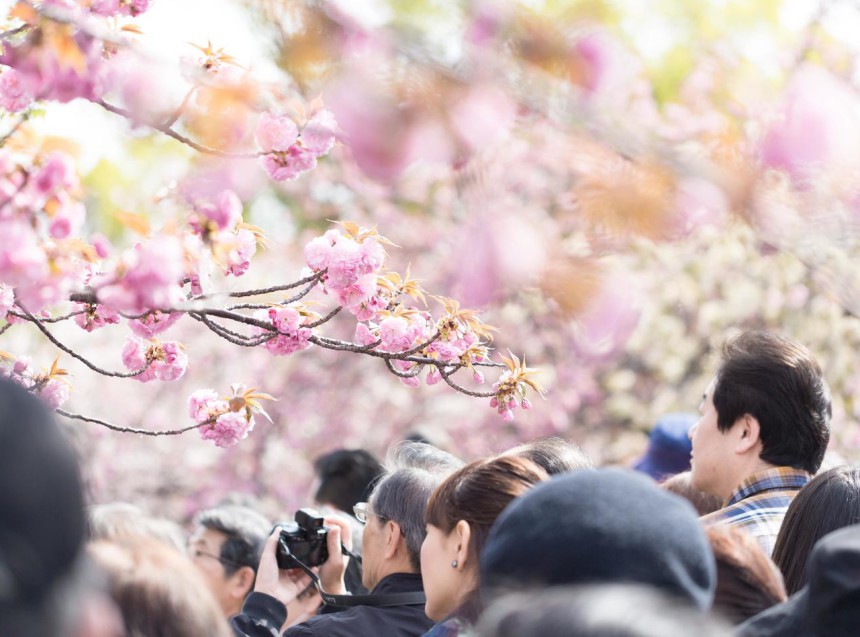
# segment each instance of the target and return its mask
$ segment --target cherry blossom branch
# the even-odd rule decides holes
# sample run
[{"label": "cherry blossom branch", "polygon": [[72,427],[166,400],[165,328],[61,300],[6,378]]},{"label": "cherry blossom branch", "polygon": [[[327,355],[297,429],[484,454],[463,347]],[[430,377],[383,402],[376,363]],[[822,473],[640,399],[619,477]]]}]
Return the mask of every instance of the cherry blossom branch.
[{"label": "cherry blossom branch", "polygon": [[139,370],[125,373],[112,372],[99,367],[58,340],[45,326],[42,321],[34,316],[19,303],[17,303],[18,308],[22,311],[23,315],[15,313],[15,315],[34,324],[43,334],[43,335],[57,347],[74,358],[78,360],[92,370],[100,374],[111,377],[120,378],[129,378],[137,376],[143,373],[148,369],[148,365]]},{"label": "cherry blossom branch", "polygon": [[[304,278],[288,284],[273,286],[268,288],[235,292],[230,293],[229,296],[233,298],[242,298],[250,296],[255,296],[293,289],[312,282],[315,284],[320,280],[325,273],[325,270],[314,273]],[[202,299],[207,297],[198,297]]]},{"label": "cherry blossom branch", "polygon": [[151,430],[121,426],[97,419],[65,411],[59,408],[55,412],[67,418],[97,424],[114,431],[125,433],[131,433],[155,437],[160,436],[166,436],[179,435],[191,430],[199,428],[204,425],[211,424],[212,420],[196,423],[183,428],[168,430]]},{"label": "cherry blossom branch", "polygon": [[413,378],[419,375],[423,368],[419,366],[414,369],[407,372],[403,372],[396,369],[390,359],[385,359],[385,363],[390,372],[396,376],[400,378]]},{"label": "cherry blossom branch", "polygon": [[197,86],[192,86],[186,94],[178,108],[174,112],[161,126],[165,128],[171,128],[182,115],[189,102],[190,99],[197,89]]},{"label": "cherry blossom branch", "polygon": [[130,111],[108,103],[102,99],[98,99],[93,102],[97,104],[108,111],[121,116],[137,124],[141,124],[160,132],[184,144],[201,153],[230,158],[252,159],[268,154],[262,151],[251,153],[241,153],[222,150],[205,146],[179,133],[171,127],[162,125],[137,121]]},{"label": "cherry blossom branch", "polygon": [[202,323],[214,333],[227,341],[239,346],[246,347],[256,347],[276,337],[275,333],[259,335],[254,337],[242,335],[232,331],[210,320],[204,315],[191,311],[188,315]]},{"label": "cherry blossom branch", "polygon": [[10,29],[6,31],[0,32],[0,41],[4,41],[31,27],[31,25],[25,23],[17,27]]},{"label": "cherry blossom branch", "polygon": [[8,132],[3,135],[0,139],[0,148],[2,148],[6,143],[19,129],[30,117],[30,110],[25,110],[20,116],[13,125]]},{"label": "cherry blossom branch", "polygon": [[495,396],[495,392],[477,392],[469,390],[453,381],[450,377],[459,367],[459,366],[450,372],[446,372],[446,370],[440,367],[439,372],[443,380],[452,388],[461,393],[478,398],[491,398]]}]

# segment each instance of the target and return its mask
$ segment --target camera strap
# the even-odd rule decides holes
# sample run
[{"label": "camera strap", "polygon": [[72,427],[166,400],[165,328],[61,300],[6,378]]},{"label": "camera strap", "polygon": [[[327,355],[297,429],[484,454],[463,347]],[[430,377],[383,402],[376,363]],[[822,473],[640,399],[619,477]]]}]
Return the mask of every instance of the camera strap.
[{"label": "camera strap", "polygon": [[[423,605],[427,602],[423,591],[418,591],[377,595],[366,594],[362,595],[337,595],[328,593],[322,588],[320,578],[313,570],[293,556],[295,563],[310,577],[324,604],[332,606],[347,607],[361,606],[388,607]],[[361,558],[342,546],[342,553],[360,562]]]}]

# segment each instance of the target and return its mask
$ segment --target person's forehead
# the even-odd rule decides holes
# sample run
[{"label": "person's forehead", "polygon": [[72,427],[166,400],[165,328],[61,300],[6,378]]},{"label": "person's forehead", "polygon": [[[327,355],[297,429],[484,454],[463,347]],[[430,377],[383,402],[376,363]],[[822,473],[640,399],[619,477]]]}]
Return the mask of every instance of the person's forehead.
[{"label": "person's forehead", "polygon": [[226,535],[214,529],[207,528],[199,524],[189,537],[188,543],[191,544],[215,548],[220,548],[226,538]]}]

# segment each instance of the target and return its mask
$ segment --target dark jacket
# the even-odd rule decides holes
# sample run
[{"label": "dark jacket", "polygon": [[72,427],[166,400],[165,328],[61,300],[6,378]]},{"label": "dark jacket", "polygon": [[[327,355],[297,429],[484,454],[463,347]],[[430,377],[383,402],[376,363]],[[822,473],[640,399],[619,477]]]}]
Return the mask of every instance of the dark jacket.
[{"label": "dark jacket", "polygon": [[824,536],[815,546],[811,553],[807,567],[808,584],[786,602],[773,607],[742,624],[736,633],[738,637],[856,637],[860,632],[860,525],[853,525]]},{"label": "dark jacket", "polygon": [[[289,628],[283,633],[285,637],[419,637],[432,627],[433,623],[424,613],[424,604],[390,607],[356,606],[340,612],[318,615],[301,624]],[[287,616],[286,607],[276,599],[263,593],[251,593],[244,604],[242,612],[231,620],[234,633],[239,637],[276,637]],[[376,595],[423,591],[421,575],[398,573],[384,577],[370,593]]]}]

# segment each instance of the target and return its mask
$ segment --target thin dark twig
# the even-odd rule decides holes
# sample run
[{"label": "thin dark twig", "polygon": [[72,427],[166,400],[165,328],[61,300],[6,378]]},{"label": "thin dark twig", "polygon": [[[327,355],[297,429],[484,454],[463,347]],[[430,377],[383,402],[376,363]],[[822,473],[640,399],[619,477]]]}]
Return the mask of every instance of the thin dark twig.
[{"label": "thin dark twig", "polygon": [[2,148],[6,143],[19,129],[30,116],[30,111],[24,111],[7,133],[0,137],[0,148]]},{"label": "thin dark twig", "polygon": [[241,298],[250,296],[254,296],[292,289],[312,282],[315,284],[326,272],[323,270],[297,281],[287,284],[275,286],[268,288],[234,292],[228,295],[233,298]]},{"label": "thin dark twig", "polygon": [[1,328],[0,329],[0,335],[1,335],[7,331],[13,324],[12,323],[8,323]]},{"label": "thin dark twig", "polygon": [[174,112],[169,119],[164,122],[161,126],[165,128],[171,128],[182,115],[191,97],[197,89],[197,86],[192,86],[186,94],[178,108]]},{"label": "thin dark twig", "polygon": [[104,109],[130,120],[158,131],[202,153],[214,155],[222,157],[252,159],[265,155],[265,152],[243,153],[226,151],[205,146],[188,138],[169,127],[165,127],[161,125],[137,121],[131,112],[111,104],[99,99],[94,102],[104,108]]},{"label": "thin dark twig", "polygon": [[56,413],[71,419],[79,420],[100,425],[117,432],[131,433],[156,437],[157,436],[165,436],[178,435],[211,423],[211,421],[205,421],[201,423],[197,423],[183,428],[168,430],[151,430],[121,426],[97,419],[65,411],[57,408]]},{"label": "thin dark twig", "polygon": [[210,320],[204,315],[200,315],[196,313],[188,313],[192,318],[201,322],[215,334],[233,344],[244,347],[255,347],[264,343],[276,337],[275,333],[264,334],[253,337],[245,336],[231,331]]},{"label": "thin dark twig", "polygon": [[319,326],[329,321],[343,309],[343,306],[338,306],[331,311],[326,315],[322,317],[318,320],[314,322],[305,325],[302,327],[309,328],[314,328]]},{"label": "thin dark twig", "polygon": [[401,378],[413,378],[418,376],[422,370],[422,366],[416,366],[415,369],[408,372],[403,372],[396,369],[390,359],[385,359],[385,363],[391,373]]},{"label": "thin dark twig", "polygon": [[44,325],[41,320],[35,317],[19,303],[16,303],[24,314],[24,318],[34,324],[55,346],[81,362],[92,370],[102,375],[119,378],[130,378],[140,375],[148,369],[149,365],[133,372],[123,373],[112,372],[99,367],[58,340]]},{"label": "thin dark twig", "polygon": [[17,27],[10,29],[6,31],[0,32],[0,41],[5,40],[31,27],[32,26],[26,23]]},{"label": "thin dark twig", "polygon": [[454,382],[450,377],[453,371],[447,373],[445,369],[440,368],[439,371],[442,378],[448,385],[457,391],[470,396],[478,398],[491,398],[495,396],[495,392],[476,392],[469,390]]},{"label": "thin dark twig", "polygon": [[[80,310],[56,317],[43,318],[39,319],[44,323],[56,323],[67,320],[81,314],[85,314],[87,310]],[[28,320],[27,317],[19,313],[13,311],[9,311],[8,314],[12,315],[24,320]]]}]

